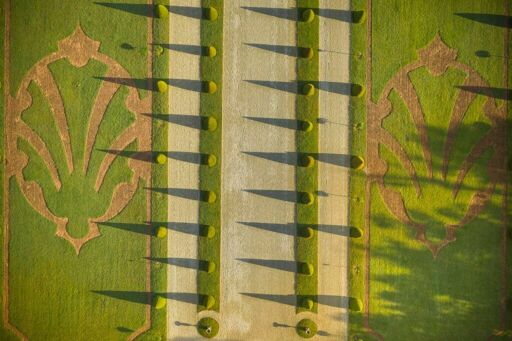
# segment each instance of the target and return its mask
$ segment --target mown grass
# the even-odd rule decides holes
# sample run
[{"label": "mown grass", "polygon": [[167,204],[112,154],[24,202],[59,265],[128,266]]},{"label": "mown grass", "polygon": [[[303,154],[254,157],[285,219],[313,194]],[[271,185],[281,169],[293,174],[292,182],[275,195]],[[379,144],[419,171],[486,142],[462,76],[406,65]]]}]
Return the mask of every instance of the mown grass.
[{"label": "mown grass", "polygon": [[[317,15],[312,22],[299,21],[304,11],[308,9],[317,9],[319,5],[319,0],[297,0],[299,22],[297,24],[297,47],[310,48],[314,49],[312,59],[302,58],[297,58],[297,78],[299,82],[299,93],[296,100],[296,119],[302,121],[309,121],[313,123],[313,128],[310,132],[297,131],[296,138],[296,147],[299,154],[314,155],[318,154],[318,127],[316,123],[319,116],[318,97],[318,88],[312,96],[305,96],[300,92],[306,83],[316,84],[319,77],[319,61],[318,57],[319,39],[319,20]],[[312,167],[296,167],[296,186],[298,192],[309,192],[315,194],[315,201],[310,205],[296,204],[297,235],[295,242],[296,261],[309,263],[315,268],[312,276],[297,274],[296,279],[297,312],[307,311],[302,305],[305,298],[311,298],[314,303],[311,311],[317,312],[316,298],[318,291],[318,256],[318,242],[316,233],[312,238],[306,239],[299,236],[307,225],[316,228],[318,221],[318,207],[316,195],[318,188],[318,169],[316,161]]]},{"label": "mown grass", "polygon": [[[364,227],[364,200],[371,200],[370,279],[370,326],[387,339],[400,340],[414,336],[414,340],[445,339],[485,339],[500,327],[501,253],[500,247],[502,234],[501,213],[503,186],[498,186],[490,202],[480,216],[457,231],[457,240],[443,249],[435,260],[427,247],[415,240],[415,230],[398,222],[390,213],[375,186],[369,198],[364,197],[364,174],[355,171],[351,176],[350,191],[351,195],[350,226]],[[407,109],[396,92],[389,95],[394,111],[383,121],[383,127],[395,137],[409,155],[418,174],[422,195],[417,198],[412,182],[395,156],[383,145],[380,150],[380,155],[390,167],[384,181],[386,186],[401,193],[411,218],[427,223],[427,237],[436,243],[444,238],[444,225],[458,222],[466,211],[470,199],[477,189],[488,184],[487,164],[493,150],[488,150],[474,165],[464,181],[459,195],[454,199],[452,192],[458,169],[471,149],[490,128],[490,122],[481,111],[487,97],[478,96],[467,111],[456,139],[446,181],[441,176],[442,151],[457,90],[454,85],[461,85],[466,74],[452,68],[443,76],[435,78],[423,68],[409,74],[426,117],[430,147],[433,154],[433,180],[428,179],[417,133]],[[487,80],[491,87],[503,88],[503,58],[480,58],[475,55],[475,50],[488,50],[494,55],[503,55],[503,28],[476,22],[453,15],[460,12],[504,15],[504,2],[450,1],[416,2],[394,0],[386,3],[373,2],[373,65],[372,69],[373,91],[365,95],[377,102],[386,83],[398,69],[417,58],[416,50],[428,44],[439,31],[446,44],[458,51],[458,60],[469,65]],[[351,38],[351,83],[365,84],[366,40],[366,25],[352,25]],[[364,299],[364,238],[351,239],[350,252],[350,296]],[[371,340],[375,338],[365,332],[362,313],[350,311],[350,337]],[[350,153],[364,156],[366,139],[364,129],[353,129]],[[351,102],[351,124],[355,125],[366,121],[364,99],[353,98]],[[354,0],[352,10],[366,10],[366,0]],[[499,106],[505,102],[497,99]]]},{"label": "mown grass", "polygon": [[[136,302],[100,295],[92,290],[104,290],[142,292],[146,291],[146,242],[149,229],[142,229],[136,233],[100,225],[101,236],[85,244],[78,257],[69,242],[55,235],[55,226],[37,213],[27,202],[15,181],[9,183],[10,221],[11,230],[9,248],[10,321],[32,340],[108,339],[125,338],[145,323],[145,306]],[[55,159],[63,185],[61,192],[55,191],[40,157],[26,142],[20,142],[20,149],[28,155],[30,160],[23,173],[28,180],[37,180],[44,190],[50,209],[60,215],[70,217],[69,232],[76,237],[86,234],[85,220],[109,206],[113,186],[132,177],[126,158],[118,157],[114,162],[99,193],[89,190],[104,153],[99,149],[108,149],[113,139],[133,121],[135,115],[127,110],[124,104],[128,91],[122,86],[109,105],[94,146],[89,172],[84,175],[81,167],[84,137],[93,100],[96,96],[100,83],[97,77],[105,76],[106,68],[95,60],[79,69],[73,67],[64,59],[49,66],[63,99],[69,126],[76,172],[68,174],[63,155],[49,107],[36,84],[31,84],[29,90],[34,99],[33,106],[23,113],[23,119],[43,138]],[[147,78],[147,16],[107,8],[91,1],[67,2],[49,0],[45,1],[11,1],[10,78],[11,95],[15,94],[23,77],[34,63],[57,49],[57,41],[69,36],[79,23],[86,34],[101,42],[100,51],[118,61],[135,78]],[[111,222],[141,224],[146,221],[146,184],[141,180],[136,194],[127,207]],[[153,312],[152,329],[140,339],[165,338],[165,312]],[[152,270],[152,286],[154,290],[166,291],[165,268],[159,269],[155,266]],[[164,222],[167,216],[165,198],[156,198],[153,194],[153,213]],[[165,257],[165,242],[152,241],[152,248],[156,257]],[[155,177],[160,181],[152,186],[166,187],[166,169]],[[1,326],[0,339],[10,340],[10,334]],[[155,67],[167,76],[167,61],[162,61],[165,68]],[[156,146],[160,149],[167,141],[165,135]],[[151,95],[147,90],[139,90],[141,98]],[[122,49],[121,44],[129,44],[133,49]],[[167,37],[167,24],[160,37]],[[141,0],[139,4],[147,9],[146,2]],[[137,148],[134,142],[126,150]],[[155,135],[164,136],[162,129]]]},{"label": "mown grass", "polygon": [[[200,154],[214,154],[218,160],[213,168],[202,164],[200,171],[200,188],[204,191],[214,191],[217,197],[215,204],[201,201],[199,210],[200,216],[200,224],[214,226],[216,231],[213,238],[199,237],[198,259],[215,263],[216,269],[212,274],[204,271],[198,271],[198,295],[209,295],[215,298],[215,303],[211,310],[220,311],[220,265],[221,217],[221,165],[222,159],[221,155],[222,147],[222,58],[223,52],[222,48],[223,34],[223,0],[202,0],[201,4],[202,8],[214,7],[219,15],[215,21],[211,21],[204,18],[201,22],[201,46],[208,46],[213,45],[216,49],[217,53],[215,57],[202,56],[200,64],[201,71],[201,82],[214,81],[217,85],[217,91],[212,94],[203,91],[200,96],[200,111],[201,115],[214,117],[217,121],[217,127],[215,131],[201,130],[200,135]],[[206,308],[200,303],[198,307],[199,312]]]}]

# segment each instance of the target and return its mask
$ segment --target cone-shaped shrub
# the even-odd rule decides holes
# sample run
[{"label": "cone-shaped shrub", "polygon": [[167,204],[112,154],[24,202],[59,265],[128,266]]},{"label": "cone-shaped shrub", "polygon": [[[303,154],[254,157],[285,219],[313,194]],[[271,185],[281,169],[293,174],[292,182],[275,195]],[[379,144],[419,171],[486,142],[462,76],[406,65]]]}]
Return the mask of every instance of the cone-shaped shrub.
[{"label": "cone-shaped shrub", "polygon": [[162,153],[158,153],[156,156],[156,159],[155,159],[157,163],[162,165],[166,163],[167,161],[167,157],[166,155]]},{"label": "cone-shaped shrub", "polygon": [[153,298],[153,303],[155,308],[157,309],[161,309],[165,307],[166,305],[166,299],[160,295],[155,295]]},{"label": "cone-shaped shrub", "polygon": [[314,54],[314,53],[313,49],[308,47],[309,48],[303,48],[299,51],[301,52],[300,55],[302,58],[311,59],[313,58]]},{"label": "cone-shaped shrub", "polygon": [[215,271],[216,267],[215,263],[211,261],[203,261],[201,266],[201,270],[202,270],[208,273],[212,273]]},{"label": "cone-shaped shrub", "polygon": [[304,227],[300,233],[300,236],[306,239],[310,239],[311,238],[314,236],[314,230],[313,228],[308,226],[309,227]]},{"label": "cone-shaped shrub", "polygon": [[364,95],[365,91],[364,87],[358,84],[352,84],[351,87],[351,96],[357,97],[361,97]]},{"label": "cone-shaped shrub", "polygon": [[315,160],[312,156],[308,155],[301,155],[299,159],[299,164],[300,166],[309,168],[314,166],[315,162]]},{"label": "cone-shaped shrub", "polygon": [[213,117],[209,116],[205,116],[201,118],[201,129],[210,131],[211,132],[215,131],[216,130],[218,125],[217,120]]},{"label": "cone-shaped shrub", "polygon": [[354,227],[350,227],[350,231],[349,234],[351,238],[360,238],[363,234],[362,230],[360,228]]},{"label": "cone-shaped shrub", "polygon": [[204,18],[211,21],[215,21],[218,17],[218,13],[216,9],[213,7],[209,7],[204,9]]},{"label": "cone-shaped shrub", "polygon": [[315,14],[313,10],[311,9],[307,9],[303,11],[302,16],[302,21],[309,23],[313,21],[315,17]]},{"label": "cone-shaped shrub", "polygon": [[314,202],[314,196],[312,193],[306,192],[300,192],[298,195],[299,202],[300,202],[301,204],[310,205]]},{"label": "cone-shaped shrub", "polygon": [[218,333],[219,329],[219,325],[217,321],[212,318],[208,317],[204,318],[203,318],[198,322],[197,326],[198,332],[201,336],[208,338],[212,338],[215,337]]},{"label": "cone-shaped shrub", "polygon": [[216,301],[214,297],[210,295],[204,295],[202,305],[207,309],[205,310],[210,310],[215,305]]},{"label": "cone-shaped shrub", "polygon": [[210,167],[214,167],[216,165],[217,161],[217,159],[215,155],[211,154],[205,154],[201,156],[201,163]]},{"label": "cone-shaped shrub", "polygon": [[203,55],[209,57],[213,58],[214,57],[217,55],[217,51],[215,47],[213,46],[205,46],[207,47],[203,47]]},{"label": "cone-shaped shrub", "polygon": [[299,321],[296,327],[296,331],[298,335],[304,338],[310,338],[316,335],[317,331],[318,331],[316,323],[311,320],[307,319],[302,319],[304,320]]},{"label": "cone-shaped shrub", "polygon": [[212,94],[216,92],[217,90],[217,86],[215,82],[211,81],[205,81],[203,84],[203,91],[207,93]]},{"label": "cone-shaped shrub", "polygon": [[167,235],[167,228],[164,226],[159,226],[156,231],[156,234],[157,238],[165,238]]},{"label": "cone-shaped shrub", "polygon": [[314,306],[314,301],[312,299],[308,298],[304,298],[301,302],[301,307],[308,310],[312,310]]},{"label": "cone-shaped shrub", "polygon": [[350,166],[351,168],[356,170],[360,170],[364,168],[364,161],[362,157],[356,155],[352,155],[350,159]]},{"label": "cone-shaped shrub", "polygon": [[366,17],[366,15],[365,11],[361,10],[362,11],[353,11],[351,14],[351,18],[353,23],[361,23],[365,21]]},{"label": "cone-shaped shrub", "polygon": [[315,88],[313,84],[309,83],[308,83],[303,86],[302,91],[303,95],[307,96],[311,96],[314,95],[315,91]]},{"label": "cone-shaped shrub", "polygon": [[200,229],[200,235],[203,237],[209,238],[213,238],[214,237],[216,232],[215,227],[214,227],[210,225],[206,226],[202,225]]},{"label": "cone-shaped shrub", "polygon": [[154,47],[154,51],[157,56],[161,56],[163,54],[164,50],[163,46],[157,45]]},{"label": "cone-shaped shrub", "polygon": [[307,120],[303,120],[305,121],[299,121],[299,129],[305,132],[309,132],[312,131],[313,127],[313,123]]},{"label": "cone-shaped shrub", "polygon": [[304,275],[310,276],[313,275],[314,271],[314,267],[312,264],[304,262],[299,262],[298,265],[298,273]]},{"label": "cone-shaped shrub", "polygon": [[362,311],[362,302],[360,299],[353,297],[349,297],[349,303],[348,301],[349,309],[350,310],[360,312],[358,311]]},{"label": "cone-shaped shrub", "polygon": [[161,93],[163,93],[167,92],[168,88],[168,84],[164,81],[160,80],[158,81],[157,82],[157,91]]},{"label": "cone-shaped shrub", "polygon": [[203,201],[207,202],[211,204],[216,202],[216,194],[212,191],[204,191],[201,193],[201,197],[202,201]]},{"label": "cone-shaped shrub", "polygon": [[169,14],[169,12],[166,6],[159,4],[160,5],[156,5],[156,13],[157,17],[163,19],[163,18],[167,18]]}]

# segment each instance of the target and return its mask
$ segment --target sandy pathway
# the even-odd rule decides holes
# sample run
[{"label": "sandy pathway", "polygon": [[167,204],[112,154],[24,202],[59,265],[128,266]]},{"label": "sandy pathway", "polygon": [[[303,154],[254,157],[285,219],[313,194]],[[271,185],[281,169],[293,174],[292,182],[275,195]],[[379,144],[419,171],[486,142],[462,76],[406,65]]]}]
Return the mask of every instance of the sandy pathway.
[{"label": "sandy pathway", "polygon": [[[195,304],[184,302],[171,297],[187,297],[182,293],[197,293],[196,269],[186,268],[186,264],[194,264],[193,260],[197,259],[197,236],[193,233],[198,229],[193,225],[198,223],[198,202],[170,195],[168,203],[170,228],[168,236],[168,255],[169,259],[168,272],[168,288],[171,298],[168,303],[168,338],[172,340],[186,338],[197,338],[198,334],[194,326],[197,321],[197,308]],[[199,116],[199,93],[171,86],[169,89],[171,122],[169,128],[169,139],[168,143],[171,154],[169,161],[169,188],[198,189],[199,181],[199,165],[182,160],[188,158],[186,154],[177,153],[199,153],[199,130],[186,125],[194,122],[194,116]],[[185,51],[193,52],[194,49],[184,45],[200,45],[200,20],[176,14],[171,12],[169,17],[170,31],[169,42],[161,42],[171,44],[170,55],[170,79],[199,80],[199,56]],[[173,0],[172,6],[187,6],[200,7],[200,0]]]},{"label": "sandy pathway", "polygon": [[244,80],[282,81],[287,82],[295,79],[295,59],[289,56],[246,45],[248,43],[295,46],[295,22],[255,12],[240,6],[285,8],[294,6],[295,1],[264,0],[254,1],[225,1],[224,37],[223,148],[222,241],[220,339],[239,340],[274,340],[295,338],[294,328],[274,327],[274,323],[294,325],[296,316],[293,298],[291,305],[253,297],[258,294],[271,295],[294,295],[294,272],[253,264],[259,260],[273,260],[274,265],[285,265],[294,260],[294,241],[291,235],[269,231],[254,226],[259,223],[274,224],[287,224],[294,222],[294,203],[250,193],[243,190],[295,190],[294,166],[249,155],[243,152],[268,152],[283,153],[295,150],[295,131],[245,118],[243,116],[291,119],[295,118],[295,98],[294,94],[250,83]]},{"label": "sandy pathway", "polygon": [[[318,290],[319,296],[337,297],[331,301],[336,303],[331,305],[320,304],[318,314],[318,328],[331,335],[322,339],[342,340],[347,338],[348,309],[346,309],[348,292],[348,237],[344,235],[325,233],[319,233],[318,276],[319,283]],[[320,80],[330,82],[349,83],[349,60],[350,44],[349,38],[350,32],[350,24],[341,20],[332,19],[322,16],[320,23],[320,49],[333,52],[320,52]],[[349,120],[349,96],[323,90],[319,93],[320,109],[320,117],[328,122],[319,126],[319,153],[338,154],[339,159],[346,159],[342,155],[349,155],[349,137],[350,129],[346,124]],[[332,194],[326,197],[319,197],[319,224],[348,226],[348,168],[324,162],[319,162],[319,190]],[[320,8],[327,8],[331,10],[350,10],[350,4],[348,0],[336,1],[320,0]],[[339,227],[338,231],[348,234],[348,229]]]}]

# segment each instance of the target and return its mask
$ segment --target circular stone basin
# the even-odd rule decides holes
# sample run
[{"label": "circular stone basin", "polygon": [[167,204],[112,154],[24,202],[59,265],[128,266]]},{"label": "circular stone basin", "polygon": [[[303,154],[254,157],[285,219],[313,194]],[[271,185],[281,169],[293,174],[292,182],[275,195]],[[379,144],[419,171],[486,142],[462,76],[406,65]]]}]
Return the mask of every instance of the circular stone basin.
[{"label": "circular stone basin", "polygon": [[219,329],[219,325],[217,321],[215,319],[208,317],[204,318],[203,318],[198,322],[197,327],[198,333],[202,336],[207,338],[211,338],[215,337],[218,333]]},{"label": "circular stone basin", "polygon": [[307,319],[302,319],[304,320],[299,321],[296,327],[296,331],[298,335],[304,338],[311,338],[316,335],[318,329],[316,323],[311,320]]}]

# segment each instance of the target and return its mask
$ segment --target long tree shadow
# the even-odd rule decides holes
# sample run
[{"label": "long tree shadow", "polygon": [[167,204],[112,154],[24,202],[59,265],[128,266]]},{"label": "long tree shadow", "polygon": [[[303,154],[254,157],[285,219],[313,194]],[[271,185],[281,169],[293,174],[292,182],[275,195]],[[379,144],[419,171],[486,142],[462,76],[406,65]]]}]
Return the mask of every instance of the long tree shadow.
[{"label": "long tree shadow", "polygon": [[197,200],[197,201],[201,200],[204,196],[204,191],[199,190],[195,189],[179,188],[163,188],[153,187],[151,188],[145,188],[147,189],[156,192],[173,196],[191,200]]},{"label": "long tree shadow", "polygon": [[144,113],[143,115],[156,119],[168,122],[195,129],[202,129],[202,117],[198,115],[184,115],[168,114],[170,115],[164,114],[156,114]]},{"label": "long tree shadow", "polygon": [[[261,7],[241,6],[243,9],[266,15],[271,16],[282,19],[288,19],[286,20],[296,21],[300,19],[299,14],[310,8],[299,7],[301,8],[281,8]],[[315,14],[322,17],[341,21],[346,22],[352,22],[354,12],[350,11],[334,9],[326,9],[312,8]]]},{"label": "long tree shadow", "polygon": [[[248,222],[237,222],[239,223],[252,228],[256,228],[272,232],[293,236],[297,236],[297,224],[291,223],[286,224],[274,223]],[[324,224],[310,225],[305,224],[298,226],[299,231],[301,228],[311,227],[321,233],[326,233],[334,235],[349,237],[354,227],[349,226]]]},{"label": "long tree shadow", "polygon": [[160,152],[148,151],[132,151],[124,150],[102,149],[97,149],[95,150],[100,151],[106,153],[113,154],[119,156],[146,162],[154,162],[153,160],[153,156]]},{"label": "long tree shadow", "polygon": [[505,100],[510,100],[512,97],[512,91],[511,89],[491,87],[473,86],[454,86],[461,90],[470,92],[475,93],[489,97]]},{"label": "long tree shadow", "polygon": [[301,89],[307,83],[313,84],[316,88],[320,90],[347,96],[351,95],[354,84],[350,83],[339,82],[321,81],[292,81],[288,82],[280,81],[252,80],[243,80],[246,82],[257,85],[273,89],[296,94],[299,93],[299,89]]},{"label": "long tree shadow", "polygon": [[454,15],[467,19],[494,26],[509,28],[512,27],[512,17],[504,15],[493,14],[475,13],[454,13]]},{"label": "long tree shadow", "polygon": [[244,118],[261,123],[272,125],[279,127],[295,130],[299,129],[299,121],[294,119],[271,118],[262,117],[258,117],[244,116]]},{"label": "long tree shadow", "polygon": [[149,305],[151,303],[151,299],[153,295],[157,295],[168,299],[182,302],[197,305],[200,301],[200,295],[193,293],[157,293],[142,291],[126,291],[104,290],[91,290],[91,292],[99,295],[106,296],[111,298],[129,302],[133,303]]},{"label": "long tree shadow", "polygon": [[168,228],[169,229],[177,232],[198,236],[200,235],[201,231],[205,226],[200,224],[195,223],[175,222],[168,222],[166,224]]},{"label": "long tree shadow", "polygon": [[176,44],[175,44],[154,43],[153,45],[157,45],[167,49],[179,52],[181,52],[193,55],[200,56],[204,54],[204,49],[202,46],[198,45]]},{"label": "long tree shadow", "polygon": [[243,80],[246,82],[257,85],[269,88],[286,92],[296,94],[298,91],[298,86],[297,82],[272,81],[258,80]]},{"label": "long tree shadow", "polygon": [[300,156],[304,155],[308,155],[314,157],[317,161],[334,165],[347,168],[350,168],[350,162],[351,156],[344,154],[322,153],[308,153],[286,152],[281,153],[263,152],[247,152],[243,151],[244,154],[257,157],[276,162],[289,165],[294,165],[294,166],[299,164]]},{"label": "long tree shadow", "polygon": [[202,8],[198,7],[184,6],[176,6],[172,5],[174,6],[167,6],[168,9],[171,13],[191,18],[196,19],[201,19],[204,17],[204,13]]},{"label": "long tree shadow", "polygon": [[284,45],[272,45],[268,44],[248,43],[243,43],[246,45],[268,51],[285,55],[292,57],[300,57],[304,55],[308,50],[307,48],[294,46]]},{"label": "long tree shadow", "polygon": [[[297,302],[306,297],[306,296],[302,297],[294,295],[279,295],[271,294],[249,293],[239,293],[242,295],[255,298],[273,302],[286,305],[296,306]],[[330,306],[336,308],[344,309],[348,308],[348,297],[343,296],[331,295],[319,295],[315,296],[307,296],[309,298],[316,302],[320,305]]]},{"label": "long tree shadow", "polygon": [[269,268],[289,272],[296,273],[298,268],[297,267],[297,262],[293,261],[283,260],[259,259],[245,258],[237,258],[238,261]]},{"label": "long tree shadow", "polygon": [[295,191],[283,190],[252,190],[246,189],[248,190],[242,190],[244,191],[253,194],[282,201],[290,202],[292,203],[296,203],[297,201],[297,192]]},{"label": "long tree shadow", "polygon": [[169,85],[175,87],[180,88],[186,90],[197,92],[202,92],[204,88],[204,82],[199,80],[181,79],[169,79],[168,82]]},{"label": "long tree shadow", "polygon": [[118,84],[143,90],[147,90],[151,91],[154,90],[153,82],[158,79],[144,78],[130,78],[114,77],[110,77],[96,76],[92,78],[104,81]]},{"label": "long tree shadow", "polygon": [[156,262],[175,266],[189,269],[198,270],[204,270],[207,266],[207,262],[196,259],[188,258],[164,258],[148,257],[144,257],[145,259]]},{"label": "long tree shadow", "polygon": [[167,154],[169,158],[189,163],[196,164],[204,164],[205,154],[198,153],[192,152],[168,152]]},{"label": "long tree shadow", "polygon": [[129,223],[107,222],[97,222],[98,225],[118,229],[129,232],[146,235],[152,235],[153,233],[153,229],[151,224],[145,224]]},{"label": "long tree shadow", "polygon": [[154,6],[147,4],[123,3],[101,2],[93,2],[94,4],[121,11],[132,14],[148,17],[154,17]]}]

